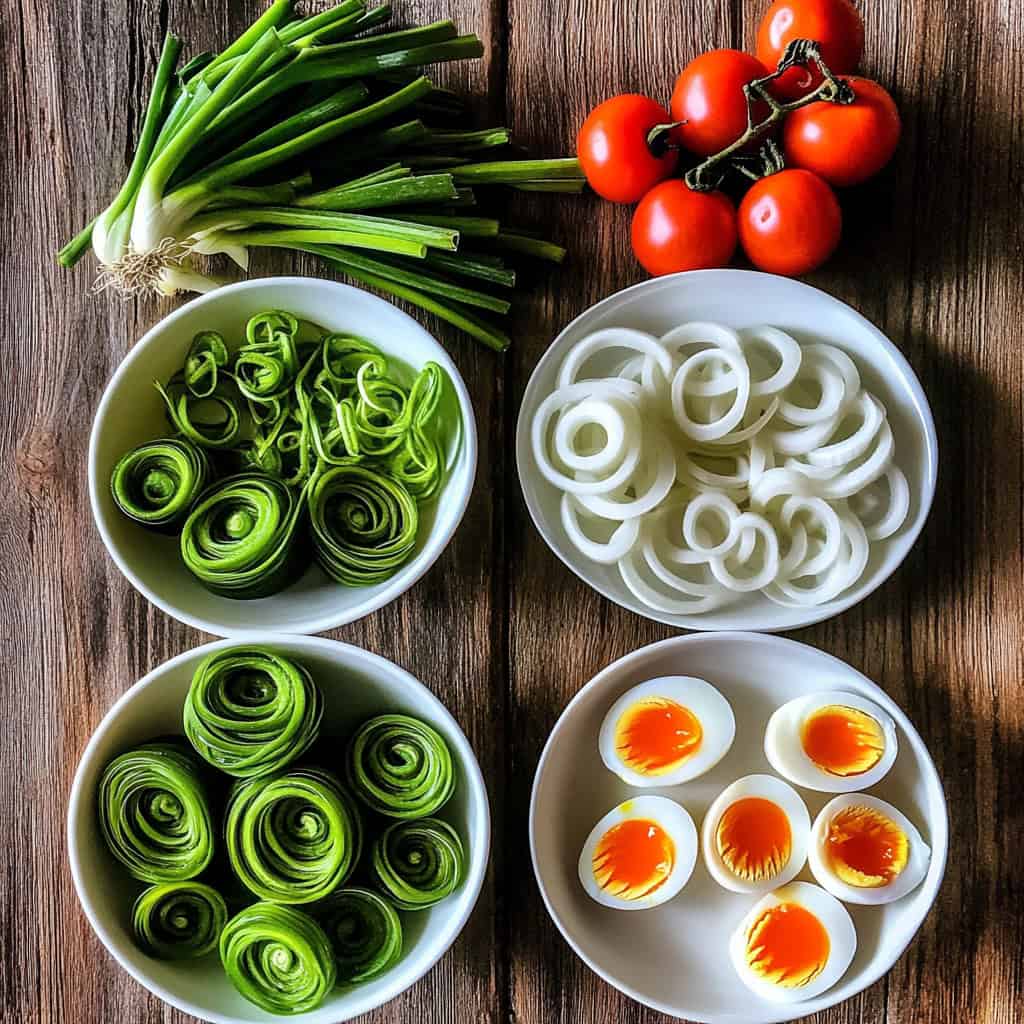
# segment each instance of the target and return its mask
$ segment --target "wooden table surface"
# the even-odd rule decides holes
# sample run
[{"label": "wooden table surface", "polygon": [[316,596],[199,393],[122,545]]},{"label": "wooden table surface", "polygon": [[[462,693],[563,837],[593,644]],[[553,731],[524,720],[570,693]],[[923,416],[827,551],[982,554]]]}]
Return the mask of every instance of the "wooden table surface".
[{"label": "wooden table surface", "polygon": [[[898,343],[920,376],[936,415],[941,453],[938,494],[928,526],[906,565],[872,597],[837,619],[793,635],[846,660],[878,682],[907,710],[934,754],[949,799],[953,843],[937,907],[896,967],[861,996],[813,1019],[821,1024],[1024,1020],[1024,789],[1024,693],[1022,689],[1022,322],[1024,299],[1022,211],[1024,6],[1011,0],[880,0],[861,4],[866,24],[865,72],[890,86],[902,110],[905,134],[895,162],[878,180],[849,197],[842,252],[811,281],[854,305]],[[4,669],[0,695],[0,807],[6,824],[0,851],[0,1013],[5,1022],[184,1022],[132,980],[103,951],[76,903],[65,850],[64,817],[73,770],[87,739],[113,701],[149,668],[208,639],[149,606],[113,567],[90,520],[86,482],[86,438],[103,386],[133,341],[177,302],[91,296],[91,261],[64,273],[50,255],[121,182],[164,29],[170,25],[197,50],[220,47],[262,8],[260,0],[67,0],[18,4],[0,3],[0,156],[4,371],[0,421],[0,618]],[[623,998],[579,963],[546,916],[529,866],[526,820],[530,784],[543,741],[569,697],[602,665],[673,631],[617,608],[584,587],[546,548],[527,517],[513,466],[514,417],[531,368],[558,329],[594,301],[642,277],[627,247],[628,212],[587,197],[540,197],[522,204],[524,218],[543,223],[571,248],[571,260],[517,308],[513,348],[502,358],[432,322],[468,380],[481,433],[479,476],[467,519],[435,569],[402,600],[332,635],[388,656],[426,681],[454,712],[479,754],[494,812],[493,862],[479,906],[453,950],[414,988],[364,1021],[654,1024],[668,1019]],[[631,0],[395,0],[399,18],[421,21],[450,15],[489,44],[487,58],[440,75],[477,96],[480,111],[546,156],[565,153],[587,108],[615,91],[639,90],[666,98],[677,69],[703,48],[750,44],[765,0]],[[308,261],[259,256],[253,273],[325,272]]]}]

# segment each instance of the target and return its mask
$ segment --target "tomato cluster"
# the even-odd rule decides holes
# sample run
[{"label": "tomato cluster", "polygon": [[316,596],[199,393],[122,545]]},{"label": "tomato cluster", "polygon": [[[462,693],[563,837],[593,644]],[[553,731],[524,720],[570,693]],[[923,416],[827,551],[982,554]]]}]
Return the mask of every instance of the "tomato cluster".
[{"label": "tomato cluster", "polygon": [[[648,96],[623,94],[597,105],[584,122],[577,140],[578,157],[591,187],[604,198],[621,203],[637,203],[632,224],[632,247],[639,262],[653,275],[727,265],[738,243],[756,268],[794,276],[815,269],[831,255],[840,239],[843,218],[834,188],[857,185],[877,173],[892,157],[901,133],[900,117],[892,98],[882,86],[865,78],[851,76],[862,56],[864,34],[861,18],[849,0],[774,0],[759,25],[756,55],[730,49],[710,50],[691,61],[677,78],[669,111]],[[792,40],[813,40],[827,73],[841,77],[851,92],[842,103],[809,96],[823,84],[821,68],[812,62],[787,68],[765,85],[774,105],[788,105],[779,131],[765,133],[774,146],[780,145],[785,162],[754,182],[737,202],[723,190],[693,188],[677,174],[681,155],[697,159],[713,157],[744,139],[749,123],[760,124],[769,116],[769,103],[753,93],[749,105],[744,86],[772,75]],[[757,146],[766,139],[756,138],[736,152],[739,162],[756,163]]]}]

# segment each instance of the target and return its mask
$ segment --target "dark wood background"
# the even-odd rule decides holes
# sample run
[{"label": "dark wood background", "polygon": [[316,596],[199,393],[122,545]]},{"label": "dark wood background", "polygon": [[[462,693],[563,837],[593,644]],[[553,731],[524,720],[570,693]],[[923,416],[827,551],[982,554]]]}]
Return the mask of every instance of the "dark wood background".
[{"label": "dark wood background", "polygon": [[[904,138],[895,162],[878,180],[846,199],[847,227],[841,253],[811,281],[854,305],[905,350],[933,404],[940,435],[939,491],[928,527],[907,564],[886,586],[846,615],[795,635],[847,660],[883,686],[910,714],[935,756],[949,798],[953,841],[938,906],[893,971],[861,996],[814,1019],[821,1024],[972,1021],[1005,1024],[1024,1018],[1024,789],[1024,693],[1022,685],[1022,333],[1024,306],[1022,207],[1024,6],[1015,0],[880,0],[861,3],[866,25],[865,72],[892,88],[904,116]],[[151,667],[207,639],[147,605],[114,569],[89,518],[85,459],[91,418],[105,383],[134,340],[176,302],[91,296],[89,262],[69,273],[56,268],[50,255],[116,188],[128,159],[164,29],[170,24],[196,51],[221,46],[264,6],[257,0],[68,0],[23,3],[0,2],[0,259],[3,390],[0,399],[0,636],[3,671],[0,687],[0,1015],[10,1022],[184,1022],[118,969],[91,932],[72,892],[63,823],[72,773],[88,737],[115,698]],[[546,917],[529,865],[525,824],[530,783],[543,740],[569,697],[605,663],[672,632],[613,606],[588,590],[549,553],[529,522],[515,478],[513,422],[529,372],[557,329],[595,300],[642,278],[628,248],[628,213],[590,198],[543,197],[522,203],[524,217],[544,221],[571,249],[571,261],[517,308],[512,351],[501,358],[431,322],[456,358],[473,395],[481,434],[480,471],[468,517],[440,562],[418,586],[390,607],[333,634],[397,660],[433,687],[468,731],[488,781],[494,813],[493,865],[478,908],[452,952],[420,984],[364,1021],[654,1024],[668,1019],[622,998],[579,963]],[[480,111],[546,156],[567,152],[586,109],[614,91],[641,90],[666,99],[677,70],[702,48],[750,44],[766,0],[394,0],[400,20],[452,16],[488,43],[486,60],[441,75],[477,96]],[[259,257],[253,273],[324,272],[312,263]]]}]

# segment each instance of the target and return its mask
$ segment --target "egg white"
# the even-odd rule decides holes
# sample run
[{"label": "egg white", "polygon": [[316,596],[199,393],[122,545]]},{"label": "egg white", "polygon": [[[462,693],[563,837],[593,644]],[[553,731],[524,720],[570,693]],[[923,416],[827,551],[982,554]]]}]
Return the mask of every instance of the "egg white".
[{"label": "egg white", "polygon": [[[808,810],[801,796],[784,781],[766,774],[754,774],[739,779],[725,788],[711,804],[703,820],[701,831],[702,853],[709,872],[718,884],[730,891],[747,894],[763,894],[788,883],[799,873],[807,859],[808,842],[811,828]],[[717,848],[716,834],[719,823],[726,810],[736,801],[749,797],[757,797],[771,801],[782,810],[789,824],[791,835],[791,850],[789,859],[776,876],[757,882],[739,878],[723,861]]]},{"label": "egg white", "polygon": [[[696,827],[688,811],[674,800],[654,795],[643,795],[623,802],[604,815],[592,829],[583,847],[578,864],[579,878],[584,889],[590,897],[603,906],[624,910],[643,910],[659,906],[676,896],[690,879],[697,859],[698,839]],[[603,835],[615,825],[630,819],[648,819],[657,823],[670,837],[675,847],[675,857],[672,871],[662,884],[651,894],[640,899],[627,900],[606,892],[599,886],[594,878],[592,864],[594,852]]]},{"label": "egg white", "polygon": [[[735,719],[729,702],[716,688],[703,679],[685,676],[667,676],[652,679],[633,687],[615,701],[605,716],[598,738],[599,751],[606,766],[629,785],[640,788],[671,786],[692,780],[713,768],[731,748],[735,734]],[[690,711],[701,724],[702,738],[700,748],[674,771],[655,775],[647,775],[636,772],[622,761],[615,749],[615,725],[624,712],[638,700],[649,697],[663,697],[674,701]]]},{"label": "egg white", "polygon": [[[841,901],[860,905],[882,905],[898,900],[913,890],[924,880],[929,868],[931,851],[916,827],[892,804],[868,794],[859,793],[838,795],[823,807],[812,826],[809,854],[809,867],[817,882]],[[853,886],[839,878],[832,869],[826,849],[827,836],[831,820],[839,812],[851,806],[864,806],[874,809],[895,823],[906,835],[909,845],[909,854],[906,866],[888,885],[871,888]]]},{"label": "egg white", "polygon": [[[770,718],[765,732],[764,752],[772,768],[794,785],[825,793],[846,793],[870,788],[886,775],[895,761],[898,750],[896,727],[890,716],[874,703],[856,694],[842,691],[824,691],[791,700],[776,710]],[[804,751],[800,736],[803,722],[814,711],[829,705],[846,706],[867,714],[879,723],[884,737],[884,750],[878,763],[871,769],[858,775],[843,777],[830,774],[814,763]]]},{"label": "egg white", "polygon": [[[821,888],[808,882],[794,881],[766,895],[756,903],[744,917],[730,938],[729,951],[733,965],[743,983],[756,994],[769,1001],[790,1003],[805,1001],[821,994],[837,983],[846,972],[855,954],[857,942],[856,930],[848,911],[835,897]],[[797,903],[816,916],[828,934],[830,951],[823,970],[807,984],[798,988],[787,988],[768,982],[750,968],[746,961],[746,932],[764,911],[780,903]]]}]

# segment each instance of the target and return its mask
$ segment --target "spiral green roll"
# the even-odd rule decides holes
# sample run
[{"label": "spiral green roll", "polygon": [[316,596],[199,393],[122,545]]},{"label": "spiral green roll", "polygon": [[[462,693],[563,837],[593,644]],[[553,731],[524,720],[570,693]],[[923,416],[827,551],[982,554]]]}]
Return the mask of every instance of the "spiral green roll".
[{"label": "spiral green roll", "polygon": [[359,799],[378,814],[401,819],[418,818],[433,814],[447,802],[455,787],[454,771],[450,752],[443,738],[430,726],[416,718],[399,714],[384,714],[367,721],[351,738],[346,753],[346,775],[350,788]]},{"label": "spiral green roll", "polygon": [[139,446],[122,456],[115,466],[111,478],[111,490],[114,501],[123,514],[144,526],[164,530],[175,526],[184,520],[197,497],[205,485],[209,475],[209,463],[203,450],[185,438],[163,438]]},{"label": "spiral green roll", "polygon": [[183,527],[181,538],[181,552],[186,567],[208,589],[222,596],[241,599],[261,597],[276,593],[293,581],[302,568],[299,522],[302,510],[301,497],[278,479],[262,473],[240,473],[217,482],[201,495]]},{"label": "spiral green roll", "polygon": [[227,923],[220,937],[220,956],[226,975],[242,996],[268,1012],[283,1015],[290,1015],[312,1010],[319,1006],[334,987],[336,976],[336,965],[330,941],[321,926],[308,915],[290,907],[263,902],[245,908]]},{"label": "spiral green roll", "polygon": [[193,755],[174,743],[152,742],[120,755],[108,764],[101,777],[98,789],[98,815],[101,832],[109,849],[134,877],[149,883],[183,881],[193,878],[207,867],[214,853],[214,835],[207,795],[201,779],[199,764]]},{"label": "spiral green roll", "polygon": [[132,920],[136,942],[143,951],[159,959],[172,960],[195,959],[204,956],[217,948],[221,932],[227,920],[227,907],[221,895],[209,885],[194,881],[153,885],[140,894],[133,907]]},{"label": "spiral green roll", "polygon": [[461,841],[454,829],[445,822],[435,818],[423,818],[418,820],[396,822],[381,834],[372,848],[371,869],[375,882],[398,909],[411,911],[427,908],[439,902],[455,891],[463,877],[465,856]]},{"label": "spiral green roll", "polygon": [[260,647],[240,647],[216,652],[205,659],[196,669],[184,707],[184,730],[196,751],[209,763],[235,778],[251,778],[277,771],[296,759],[315,741],[319,731],[323,709],[322,694],[304,667],[281,655]]},{"label": "spiral green roll", "polygon": [[358,860],[362,841],[362,826],[354,803],[333,775],[317,769],[301,769],[272,776],[265,776],[236,784],[228,803],[225,826],[225,836],[229,860],[240,880],[259,898],[287,904],[303,904],[322,899],[344,884]]},{"label": "spiral green roll", "polygon": [[347,586],[367,586],[390,578],[413,553],[418,529],[418,512],[416,502],[401,483],[365,465],[344,465],[330,468],[313,479],[308,492],[308,504],[315,557],[328,576]]},{"label": "spiral green roll", "polygon": [[338,983],[353,984],[370,980],[388,970],[401,956],[403,939],[401,922],[393,906],[376,892],[364,888],[353,887],[338,890],[316,909],[315,915],[325,931],[332,945],[337,966]]}]

